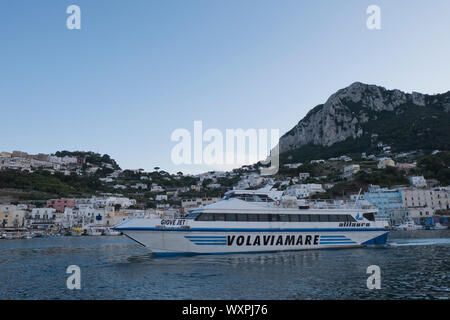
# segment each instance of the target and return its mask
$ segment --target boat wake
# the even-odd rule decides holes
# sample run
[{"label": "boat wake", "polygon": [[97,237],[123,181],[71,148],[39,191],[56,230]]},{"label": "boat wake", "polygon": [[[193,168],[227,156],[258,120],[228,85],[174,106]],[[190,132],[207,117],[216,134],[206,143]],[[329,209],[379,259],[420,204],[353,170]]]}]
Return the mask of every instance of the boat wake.
[{"label": "boat wake", "polygon": [[413,246],[434,245],[441,245],[450,244],[450,238],[432,238],[430,239],[393,239],[389,240],[388,245],[393,247],[404,246]]}]

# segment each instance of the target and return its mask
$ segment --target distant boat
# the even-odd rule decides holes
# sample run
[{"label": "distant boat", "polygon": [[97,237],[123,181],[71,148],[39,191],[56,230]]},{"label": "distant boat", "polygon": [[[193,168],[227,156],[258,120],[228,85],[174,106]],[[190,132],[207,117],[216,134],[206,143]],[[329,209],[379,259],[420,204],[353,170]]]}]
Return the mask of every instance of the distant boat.
[{"label": "distant boat", "polygon": [[3,239],[11,240],[14,239],[22,239],[26,236],[22,233],[18,232],[6,232],[8,233],[4,233],[2,236]]},{"label": "distant boat", "polygon": [[121,235],[121,232],[114,230],[110,228],[107,228],[105,229],[103,234],[106,236],[116,236]]},{"label": "distant boat", "polygon": [[25,235],[25,239],[30,239],[34,237],[34,234],[31,232],[26,232]]},{"label": "distant boat", "polygon": [[92,236],[101,236],[103,233],[104,228],[102,227],[94,227],[92,226],[87,229],[87,235]]},{"label": "distant boat", "polygon": [[393,228],[396,230],[408,231],[417,230],[423,230],[424,228],[423,226],[415,224],[413,221],[407,221]]},{"label": "distant boat", "polygon": [[71,236],[80,236],[84,233],[83,232],[82,228],[72,228],[70,232]]},{"label": "distant boat", "polygon": [[441,230],[448,229],[448,226],[445,226],[439,223],[436,223],[433,227],[434,230]]}]

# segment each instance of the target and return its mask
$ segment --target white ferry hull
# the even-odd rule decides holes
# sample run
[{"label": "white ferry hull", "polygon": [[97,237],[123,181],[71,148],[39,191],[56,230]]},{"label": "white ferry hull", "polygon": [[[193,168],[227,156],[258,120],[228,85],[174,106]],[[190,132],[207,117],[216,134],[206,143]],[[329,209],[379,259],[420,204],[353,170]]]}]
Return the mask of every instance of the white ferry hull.
[{"label": "white ferry hull", "polygon": [[388,232],[388,225],[386,221],[380,221],[370,220],[364,217],[365,212],[355,208],[339,210],[333,209],[310,209],[304,210],[273,207],[265,207],[258,204],[250,204],[241,200],[233,199],[221,201],[198,210],[185,219],[136,218],[127,220],[117,225],[113,229],[120,232],[149,249],[156,254],[164,255],[171,254],[217,254],[266,252],[355,247],[386,244]]},{"label": "white ferry hull", "polygon": [[210,232],[141,230],[122,230],[124,234],[135,241],[148,248],[157,255],[182,254],[216,254],[247,253],[320,249],[370,246],[386,244],[388,232],[386,230],[374,231],[327,231],[305,232],[301,231],[241,232],[226,231]]}]

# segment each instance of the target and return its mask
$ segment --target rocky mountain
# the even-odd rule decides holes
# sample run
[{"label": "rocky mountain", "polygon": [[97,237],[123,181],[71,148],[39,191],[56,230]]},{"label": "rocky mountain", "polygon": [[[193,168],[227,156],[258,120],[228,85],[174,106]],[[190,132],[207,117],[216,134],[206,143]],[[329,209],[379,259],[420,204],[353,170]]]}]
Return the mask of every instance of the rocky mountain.
[{"label": "rocky mountain", "polygon": [[395,151],[423,149],[431,149],[450,150],[450,91],[444,94],[428,95],[415,92],[410,94],[397,90],[388,90],[382,87],[355,82],[349,86],[336,92],[325,103],[315,107],[293,128],[280,138],[280,151],[283,160],[287,156],[292,160],[307,160],[320,157],[330,157],[345,153],[358,152],[369,152],[376,148],[379,142],[389,145]]}]

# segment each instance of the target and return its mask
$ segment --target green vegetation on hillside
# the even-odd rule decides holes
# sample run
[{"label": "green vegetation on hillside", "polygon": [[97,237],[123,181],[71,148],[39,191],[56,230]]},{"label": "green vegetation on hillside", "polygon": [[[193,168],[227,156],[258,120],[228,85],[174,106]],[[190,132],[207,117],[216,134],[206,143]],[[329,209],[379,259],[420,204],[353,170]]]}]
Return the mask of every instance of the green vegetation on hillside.
[{"label": "green vegetation on hillside", "polygon": [[37,171],[30,173],[26,171],[10,170],[2,170],[0,173],[0,188],[18,189],[30,192],[40,192],[58,195],[58,196],[63,197],[73,196],[87,194],[93,194],[103,189],[101,183],[96,176],[80,176],[76,174],[72,174],[67,176],[59,172],[52,174],[47,171]]},{"label": "green vegetation on hillside", "polygon": [[76,151],[73,152],[69,151],[59,151],[54,154],[59,157],[66,157],[64,156],[72,157],[79,157],[84,159],[86,164],[87,163],[98,166],[102,166],[102,164],[110,164],[113,168],[115,170],[120,170],[119,166],[114,159],[113,159],[107,154],[102,155],[100,154],[89,151],[90,152]]},{"label": "green vegetation on hillside", "polygon": [[434,155],[429,155],[419,160],[418,165],[418,169],[417,171],[424,175],[425,179],[435,179],[439,181],[443,185],[450,185],[450,152],[440,152]]}]

